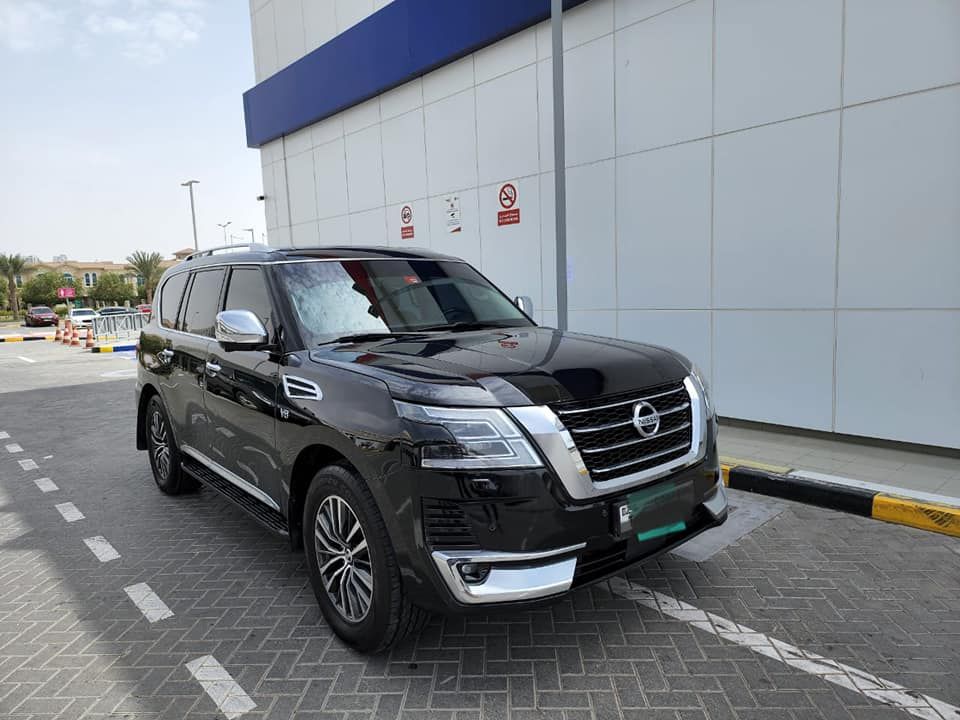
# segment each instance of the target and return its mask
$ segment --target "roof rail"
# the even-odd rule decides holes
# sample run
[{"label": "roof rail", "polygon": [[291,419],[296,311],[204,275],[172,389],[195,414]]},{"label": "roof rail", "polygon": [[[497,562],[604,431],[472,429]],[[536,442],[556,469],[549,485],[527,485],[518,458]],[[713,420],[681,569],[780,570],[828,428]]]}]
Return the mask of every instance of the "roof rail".
[{"label": "roof rail", "polygon": [[267,252],[271,252],[275,250],[273,247],[258,243],[246,243],[226,246],[215,247],[197,251],[185,257],[184,262],[189,261],[196,258],[208,256],[223,252],[256,251]]}]

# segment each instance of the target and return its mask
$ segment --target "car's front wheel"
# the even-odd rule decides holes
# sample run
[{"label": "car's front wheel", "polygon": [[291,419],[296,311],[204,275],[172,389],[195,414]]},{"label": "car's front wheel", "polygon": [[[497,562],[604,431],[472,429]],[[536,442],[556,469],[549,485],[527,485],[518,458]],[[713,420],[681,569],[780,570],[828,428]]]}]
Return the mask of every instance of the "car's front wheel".
[{"label": "car's front wheel", "polygon": [[404,592],[396,559],[385,525],[371,493],[363,479],[350,468],[343,465],[331,465],[318,471],[309,488],[304,506],[303,541],[311,583],[325,620],[343,641],[361,651],[376,652],[389,648],[409,633],[421,629],[429,618],[429,613],[409,603]]},{"label": "car's front wheel", "polygon": [[148,453],[155,481],[160,490],[169,495],[175,495],[194,488],[195,484],[182,473],[180,462],[180,454],[175,442],[169,417],[159,395],[153,395],[148,402],[144,419]]}]

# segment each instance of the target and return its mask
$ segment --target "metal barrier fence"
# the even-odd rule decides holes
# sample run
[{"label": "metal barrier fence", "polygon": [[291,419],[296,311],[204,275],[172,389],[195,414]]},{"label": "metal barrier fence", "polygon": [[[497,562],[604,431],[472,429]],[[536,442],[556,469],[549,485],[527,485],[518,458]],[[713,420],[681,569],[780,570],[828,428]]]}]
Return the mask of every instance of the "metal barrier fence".
[{"label": "metal barrier fence", "polygon": [[124,314],[110,315],[93,318],[93,331],[98,342],[102,339],[125,339],[139,336],[140,331],[149,321],[149,316],[139,312],[132,312]]}]

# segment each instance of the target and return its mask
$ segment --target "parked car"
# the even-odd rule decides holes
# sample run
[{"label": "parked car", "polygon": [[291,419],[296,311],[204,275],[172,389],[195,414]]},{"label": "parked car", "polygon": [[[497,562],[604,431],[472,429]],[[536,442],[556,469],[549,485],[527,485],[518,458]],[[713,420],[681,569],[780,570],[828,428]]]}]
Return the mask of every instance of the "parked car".
[{"label": "parked car", "polygon": [[68,318],[74,326],[92,326],[93,322],[93,319],[99,316],[98,312],[90,308],[71,308],[69,311]]},{"label": "parked car", "polygon": [[127,307],[117,306],[109,306],[98,309],[98,313],[102,316],[117,315],[121,315],[135,313],[135,310]]},{"label": "parked car", "polygon": [[152,306],[149,304],[139,304],[135,307],[137,311],[143,314],[150,315],[152,312]]},{"label": "parked car", "polygon": [[385,649],[424,623],[431,611],[454,613],[514,611],[547,601],[666,551],[727,519],[727,502],[718,464],[715,411],[701,374],[685,357],[666,348],[540,327],[532,320],[529,299],[510,300],[470,265],[453,257],[391,248],[260,249],[240,253],[201,252],[163,274],[155,313],[138,344],[137,448],[146,451],[159,490],[176,495],[200,483],[221,494],[305,553],[309,576],[322,613],[333,630],[347,643],[365,652]]},{"label": "parked car", "polygon": [[58,316],[49,306],[38,305],[33,307],[25,314],[25,325],[31,327],[39,326],[56,325],[58,320]]}]

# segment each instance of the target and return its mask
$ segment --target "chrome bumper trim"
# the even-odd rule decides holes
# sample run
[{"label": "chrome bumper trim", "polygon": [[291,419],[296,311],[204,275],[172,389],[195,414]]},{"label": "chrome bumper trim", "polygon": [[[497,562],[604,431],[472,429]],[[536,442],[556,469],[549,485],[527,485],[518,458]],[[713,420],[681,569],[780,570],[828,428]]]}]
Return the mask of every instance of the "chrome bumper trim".
[{"label": "chrome bumper trim", "polygon": [[[562,548],[536,552],[509,552],[476,550],[450,551],[433,551],[431,555],[443,580],[458,602],[465,604],[496,603],[537,599],[564,592],[571,587],[577,562],[577,557],[568,557],[558,560],[549,560],[559,556],[568,555],[584,548],[585,542]],[[485,580],[479,583],[467,583],[460,574],[458,566],[468,563],[485,563],[492,566]]]}]

